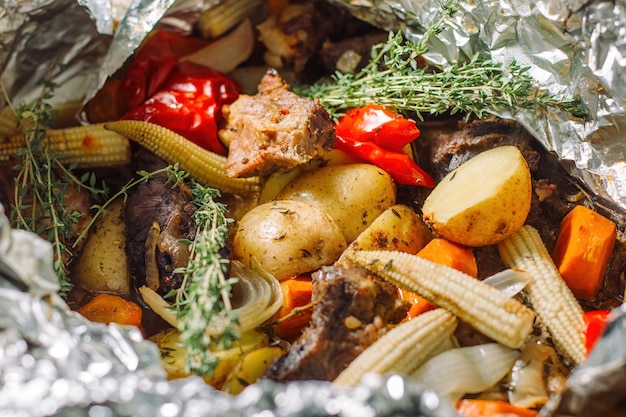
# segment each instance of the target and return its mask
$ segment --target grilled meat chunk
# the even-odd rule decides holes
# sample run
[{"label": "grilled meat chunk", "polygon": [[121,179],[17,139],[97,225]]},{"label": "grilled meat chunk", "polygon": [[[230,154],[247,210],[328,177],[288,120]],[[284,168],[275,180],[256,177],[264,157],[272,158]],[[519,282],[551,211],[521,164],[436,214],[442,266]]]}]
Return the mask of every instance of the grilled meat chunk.
[{"label": "grilled meat chunk", "polygon": [[335,144],[335,132],[331,118],[318,102],[300,97],[288,90],[288,86],[275,70],[270,69],[261,81],[258,94],[254,96],[242,95],[229,106],[224,106],[223,111],[227,124],[219,134],[229,142],[229,152],[225,170],[229,177],[245,177],[266,175],[276,172],[282,172],[322,155]]},{"label": "grilled meat chunk", "polygon": [[[176,268],[186,266],[189,259],[189,246],[179,240],[184,239],[192,240],[195,236],[196,225],[192,217],[195,207],[192,202],[191,190],[184,183],[174,189],[167,181],[167,175],[163,173],[133,188],[130,193],[125,208],[126,230],[126,249],[133,288],[138,288],[143,285],[147,285],[163,295],[181,286],[182,276],[173,272]],[[149,172],[165,167],[166,163],[150,152],[142,148],[134,159],[137,170],[142,169]]]},{"label": "grilled meat chunk", "polygon": [[294,343],[286,354],[275,361],[268,369],[265,375],[267,378],[279,381],[300,380],[333,380],[350,362],[384,333],[386,324],[399,322],[406,314],[408,304],[396,297],[397,291],[391,284],[374,279],[363,270],[355,267],[330,266],[313,273],[313,311],[310,325]]}]

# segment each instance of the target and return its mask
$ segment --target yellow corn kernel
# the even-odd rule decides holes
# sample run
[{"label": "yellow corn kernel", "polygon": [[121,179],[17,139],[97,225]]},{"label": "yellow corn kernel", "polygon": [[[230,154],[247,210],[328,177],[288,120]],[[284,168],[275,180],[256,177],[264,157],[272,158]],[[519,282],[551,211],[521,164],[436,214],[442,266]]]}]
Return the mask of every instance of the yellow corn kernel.
[{"label": "yellow corn kernel", "polygon": [[0,113],[0,140],[13,136],[19,133],[19,127],[14,113],[10,107],[5,107]]},{"label": "yellow corn kernel", "polygon": [[550,333],[557,349],[570,359],[577,365],[586,359],[583,310],[560,275],[538,233],[533,227],[526,225],[512,236],[500,243],[498,247],[502,259],[510,267],[525,270],[532,279],[525,288],[533,308]]},{"label": "yellow corn kernel", "polygon": [[105,128],[114,131],[131,139],[152,152],[170,164],[178,163],[180,168],[188,173],[199,182],[227,193],[244,194],[260,193],[260,177],[242,178],[231,178],[226,176],[224,168],[227,158],[209,151],[201,147],[170,130],[155,124],[141,121],[123,120],[124,121],[106,122]]},{"label": "yellow corn kernel", "polygon": [[419,294],[435,305],[446,309],[473,326],[477,330],[501,344],[514,349],[522,346],[532,330],[535,316],[534,312],[515,299],[509,298],[498,290],[472,277],[454,269],[423,259],[414,255],[395,251],[356,251],[347,254],[346,258],[399,287]]},{"label": "yellow corn kernel", "polygon": [[[130,144],[127,138],[111,131],[104,129],[102,124],[59,129],[47,129],[45,143],[50,149],[63,156],[63,162],[76,163],[82,168],[109,167],[127,164],[130,162]],[[0,161],[8,161],[25,147],[25,139],[23,135],[18,135],[7,138],[0,143]]]},{"label": "yellow corn kernel", "polygon": [[344,371],[339,374],[333,383],[344,386],[356,386],[366,373],[372,373],[383,374],[393,372],[409,375],[417,369],[430,358],[439,352],[439,346],[447,342],[456,328],[458,322],[454,315],[443,309],[435,309],[420,315],[399,325],[386,333],[355,358]]}]

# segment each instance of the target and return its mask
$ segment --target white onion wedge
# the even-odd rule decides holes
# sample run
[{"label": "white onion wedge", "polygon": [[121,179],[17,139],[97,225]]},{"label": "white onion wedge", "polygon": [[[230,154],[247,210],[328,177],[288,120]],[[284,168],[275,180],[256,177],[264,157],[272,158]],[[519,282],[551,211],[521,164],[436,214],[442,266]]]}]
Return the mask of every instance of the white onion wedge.
[{"label": "white onion wedge", "polygon": [[499,290],[507,296],[512,297],[522,291],[531,280],[530,276],[524,271],[517,269],[506,269],[483,280],[483,283],[487,284]]},{"label": "white onion wedge", "polygon": [[186,61],[191,62],[209,67],[223,73],[227,73],[233,70],[240,64],[248,59],[252,53],[254,45],[254,35],[252,25],[249,19],[246,19],[231,32],[192,54],[182,57],[180,61]]},{"label": "white onion wedge", "polygon": [[454,402],[462,398],[465,394],[482,392],[494,386],[509,373],[515,361],[521,353],[517,350],[511,349],[497,343],[487,344],[465,347],[448,350],[432,358],[410,376],[418,382],[427,386]]}]

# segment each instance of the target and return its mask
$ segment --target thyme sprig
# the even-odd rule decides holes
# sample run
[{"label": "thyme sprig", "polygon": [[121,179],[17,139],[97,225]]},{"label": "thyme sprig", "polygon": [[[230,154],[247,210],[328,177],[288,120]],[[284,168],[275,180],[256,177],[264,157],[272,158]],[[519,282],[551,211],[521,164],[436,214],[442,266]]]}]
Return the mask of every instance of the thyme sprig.
[{"label": "thyme sprig", "polygon": [[190,260],[187,266],[178,270],[184,277],[180,288],[167,296],[176,296],[172,307],[177,313],[181,342],[187,348],[185,364],[186,372],[201,375],[211,375],[218,363],[218,358],[211,353],[212,349],[229,348],[240,336],[236,329],[238,319],[231,306],[230,297],[233,285],[238,279],[227,277],[228,265],[229,261],[221,252],[226,246],[228,226],[233,220],[225,216],[226,206],[216,201],[220,194],[218,190],[192,182],[193,199],[197,209],[194,216],[197,226],[196,236],[190,243]]},{"label": "thyme sprig", "polygon": [[427,44],[428,40],[442,31],[445,21],[456,13],[458,0],[448,0],[442,7],[444,14],[428,28],[419,43],[406,41],[400,32],[389,34],[388,41],[373,46],[370,60],[364,68],[355,74],[338,72],[333,75],[331,82],[321,82],[298,90],[299,94],[320,100],[321,105],[336,119],[347,109],[374,102],[386,106],[394,107],[400,111],[412,111],[423,121],[423,114],[439,115],[448,112],[452,114],[465,113],[468,118],[473,115],[481,118],[489,114],[535,108],[546,109],[551,106],[563,109],[578,117],[585,116],[586,110],[578,99],[557,99],[547,91],[539,91],[533,79],[528,73],[530,67],[522,67],[514,60],[506,67],[477,53],[469,61],[453,65],[440,71],[418,67],[418,58],[428,51]]},{"label": "thyme sprig", "polygon": [[68,189],[74,187],[88,191],[93,198],[103,198],[108,191],[106,185],[97,186],[94,174],[86,173],[79,177],[74,173],[76,165],[63,165],[63,156],[49,149],[45,142],[47,128],[52,125],[56,112],[48,102],[57,86],[51,82],[43,81],[40,97],[33,102],[14,107],[3,84],[0,84],[0,88],[8,105],[14,112],[18,126],[22,128],[26,145],[15,156],[16,164],[14,168],[18,171],[14,179],[14,203],[11,208],[11,219],[13,227],[33,232],[47,239],[52,245],[54,257],[53,265],[61,287],[60,292],[64,296],[71,288],[66,261],[72,257],[72,250],[68,245],[75,237],[77,225],[82,214],[73,208],[70,202],[66,201]]}]

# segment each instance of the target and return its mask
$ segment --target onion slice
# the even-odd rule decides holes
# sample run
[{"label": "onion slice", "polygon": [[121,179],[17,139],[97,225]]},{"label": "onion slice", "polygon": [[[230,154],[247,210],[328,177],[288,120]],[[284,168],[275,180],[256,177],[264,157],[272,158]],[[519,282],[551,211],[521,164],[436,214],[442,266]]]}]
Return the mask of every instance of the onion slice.
[{"label": "onion slice", "polygon": [[517,269],[506,269],[487,278],[482,282],[499,290],[507,296],[512,297],[521,292],[530,281],[531,279],[529,275],[524,271]]},{"label": "onion slice", "polygon": [[462,398],[465,394],[482,392],[494,386],[508,374],[520,354],[518,350],[511,349],[497,343],[479,345],[459,348],[448,350],[432,358],[410,376],[419,383],[425,385],[454,402]]},{"label": "onion slice", "polygon": [[182,57],[180,61],[186,61],[209,67],[222,73],[227,73],[233,70],[240,64],[245,61],[251,56],[254,46],[254,34],[252,24],[249,19],[245,19],[234,30],[203,48],[189,55]]},{"label": "onion slice", "polygon": [[[238,316],[239,322],[238,331],[243,332],[257,327],[275,314],[282,305],[283,301],[283,294],[279,281],[273,276],[259,266],[257,262],[253,264],[254,270],[246,267],[239,261],[231,261],[230,276],[239,279],[232,289],[238,293],[238,307],[231,311]],[[178,329],[178,322],[175,311],[171,307],[158,293],[146,286],[141,286],[139,290],[143,299],[150,308],[172,326]],[[220,328],[206,329],[209,334],[219,332]]]}]

